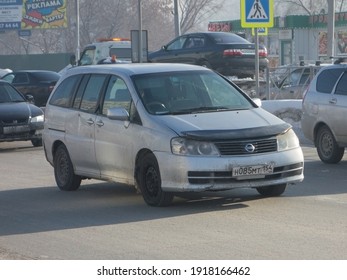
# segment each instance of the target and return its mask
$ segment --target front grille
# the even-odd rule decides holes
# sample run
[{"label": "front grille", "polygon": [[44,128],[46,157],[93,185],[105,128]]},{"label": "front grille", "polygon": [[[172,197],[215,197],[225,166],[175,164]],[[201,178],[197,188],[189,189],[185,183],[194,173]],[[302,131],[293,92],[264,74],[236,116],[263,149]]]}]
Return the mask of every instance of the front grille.
[{"label": "front grille", "polygon": [[4,126],[19,125],[23,125],[28,124],[28,118],[21,118],[23,119],[18,119],[12,120],[14,119],[6,120],[1,120],[1,122]]},{"label": "front grille", "polygon": [[[220,153],[222,155],[230,156],[231,155],[257,154],[262,153],[273,152],[277,151],[277,142],[276,138],[268,138],[266,139],[243,140],[237,141],[222,141],[214,142]],[[254,151],[252,152],[246,150],[246,146],[250,144],[254,146]]]},{"label": "front grille", "polygon": [[[239,181],[238,179],[232,176],[232,172],[230,171],[213,172],[209,171],[188,171],[188,180],[190,184],[212,184],[233,183]],[[265,175],[261,178],[249,179],[253,181],[262,180],[268,180],[285,178],[294,176],[301,175],[303,171],[303,163],[294,164],[285,166],[275,167],[273,173]]]}]

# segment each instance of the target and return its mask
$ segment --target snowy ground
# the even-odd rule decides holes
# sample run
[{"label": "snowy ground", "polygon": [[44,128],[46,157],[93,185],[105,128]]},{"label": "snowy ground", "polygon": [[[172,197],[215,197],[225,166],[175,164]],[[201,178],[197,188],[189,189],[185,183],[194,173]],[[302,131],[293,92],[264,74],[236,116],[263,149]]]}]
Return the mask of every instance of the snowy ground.
[{"label": "snowy ground", "polygon": [[312,144],[312,142],[305,138],[302,132],[301,128],[302,106],[302,100],[262,100],[262,108],[273,114],[277,116],[283,120],[291,124],[293,128],[300,140],[301,144]]}]

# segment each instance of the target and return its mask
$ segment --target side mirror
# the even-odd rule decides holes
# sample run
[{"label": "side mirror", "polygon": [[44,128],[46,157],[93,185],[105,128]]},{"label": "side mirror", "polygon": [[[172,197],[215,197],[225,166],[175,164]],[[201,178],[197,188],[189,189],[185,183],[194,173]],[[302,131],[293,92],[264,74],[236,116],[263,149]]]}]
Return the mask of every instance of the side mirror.
[{"label": "side mirror", "polygon": [[75,55],[71,55],[70,58],[70,64],[74,66],[76,65],[76,56]]},{"label": "side mirror", "polygon": [[167,46],[165,45],[164,45],[160,48],[165,51],[167,50]]},{"label": "side mirror", "polygon": [[34,97],[32,95],[28,94],[26,95],[25,96],[26,99],[29,103],[34,104],[35,102]]},{"label": "side mirror", "polygon": [[129,113],[125,110],[127,109],[119,107],[115,107],[113,108],[109,108],[107,111],[107,117],[112,120],[128,121],[129,119]]}]

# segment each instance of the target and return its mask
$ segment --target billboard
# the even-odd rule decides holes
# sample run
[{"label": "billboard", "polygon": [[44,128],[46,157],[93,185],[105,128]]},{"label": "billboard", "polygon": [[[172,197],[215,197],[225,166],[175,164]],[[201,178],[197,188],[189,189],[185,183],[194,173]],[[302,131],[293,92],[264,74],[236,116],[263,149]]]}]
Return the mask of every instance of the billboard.
[{"label": "billboard", "polygon": [[0,0],[0,30],[20,29],[22,16],[22,0]]},{"label": "billboard", "polygon": [[48,1],[38,0],[23,0],[22,17],[21,25],[21,29],[43,29],[58,28],[67,27],[66,4],[67,0],[52,0]]}]

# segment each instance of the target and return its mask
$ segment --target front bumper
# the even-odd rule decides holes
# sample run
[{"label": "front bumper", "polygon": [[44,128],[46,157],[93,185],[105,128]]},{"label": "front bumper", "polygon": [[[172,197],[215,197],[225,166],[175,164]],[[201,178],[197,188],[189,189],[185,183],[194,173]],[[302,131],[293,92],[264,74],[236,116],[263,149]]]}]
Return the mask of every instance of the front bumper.
[{"label": "front bumper", "polygon": [[26,141],[40,139],[42,138],[43,127],[43,123],[31,123],[25,126],[16,126],[18,127],[12,126],[11,130],[7,129],[4,127],[0,127],[0,142],[22,141]]},{"label": "front bumper", "polygon": [[[160,169],[162,182],[162,190],[172,192],[216,191],[227,190],[235,188],[251,188],[282,184],[291,184],[301,182],[304,178],[303,170],[304,168],[304,160],[301,148],[300,147],[291,150],[280,152],[248,156],[196,157],[179,156],[166,153],[156,153]],[[274,170],[272,174],[243,177],[233,177],[231,171],[233,167],[240,166],[248,166],[268,164],[274,163]]]}]

